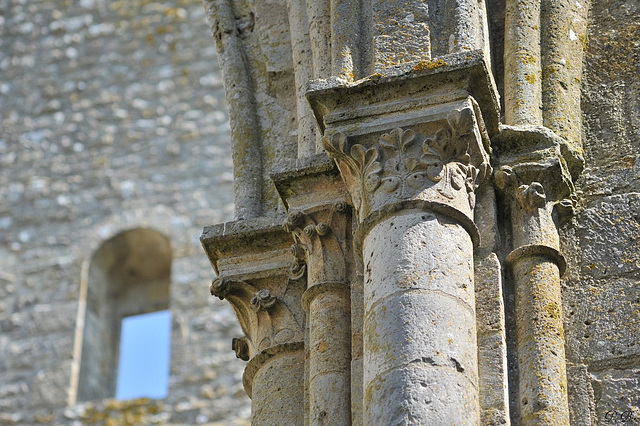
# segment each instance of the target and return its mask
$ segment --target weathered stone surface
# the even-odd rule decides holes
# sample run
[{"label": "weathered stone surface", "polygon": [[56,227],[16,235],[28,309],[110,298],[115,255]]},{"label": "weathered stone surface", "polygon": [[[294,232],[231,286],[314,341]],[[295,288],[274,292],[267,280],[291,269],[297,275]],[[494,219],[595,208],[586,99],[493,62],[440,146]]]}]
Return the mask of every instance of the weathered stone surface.
[{"label": "weathered stone surface", "polygon": [[479,395],[481,414],[481,423],[490,425],[507,424],[510,419],[507,392],[508,384],[506,333],[504,298],[502,287],[503,283],[500,263],[495,252],[483,258],[476,258],[474,265],[476,320],[477,329],[478,359],[479,388],[484,390]]},{"label": "weathered stone surface", "polygon": [[282,214],[283,210],[274,187],[269,178],[272,169],[284,161],[296,158],[298,145],[296,113],[297,109],[295,76],[292,68],[290,27],[284,1],[248,3],[223,0],[206,0],[205,7],[223,69],[231,122],[231,132],[236,196],[237,200],[236,218],[254,218],[263,215],[269,216]]},{"label": "weathered stone surface", "polygon": [[252,385],[245,388],[252,398],[252,424],[276,424],[283,420],[286,424],[298,425],[303,424],[305,415],[304,404],[304,353],[302,344],[288,344],[266,351],[250,361],[243,377],[244,385]]},{"label": "weathered stone surface", "polygon": [[598,279],[609,277],[630,276],[640,272],[640,193],[607,196],[591,204],[579,217],[579,229],[578,233],[582,247],[581,276],[588,276]]},{"label": "weathered stone surface", "polygon": [[640,422],[640,397],[637,392],[640,387],[640,370],[633,368],[634,369],[622,370],[612,369],[596,373],[592,373],[594,391],[596,403],[596,410],[598,421],[602,424],[635,424]]},{"label": "weathered stone surface", "polygon": [[[463,227],[440,215],[408,208],[381,221],[370,229],[363,240],[364,282],[363,369],[365,422],[384,423],[411,422],[414,414],[418,423],[439,418],[441,404],[455,414],[464,406],[467,411],[466,422],[477,423],[478,409],[477,385],[478,381],[472,246],[471,237]],[[423,400],[415,391],[432,392],[424,381],[444,386],[437,378],[441,374],[456,376],[456,393],[449,399],[442,399],[443,393],[438,394],[437,401]],[[418,372],[422,381],[409,384],[404,381]]]},{"label": "weathered stone surface", "polygon": [[[474,308],[473,278],[471,274],[473,266],[467,252],[472,250],[469,236],[463,228],[448,219],[430,212],[421,213],[413,210],[410,214],[399,214],[397,220],[387,219],[369,232],[363,255],[366,270],[377,268],[379,275],[371,277],[365,284],[375,282],[375,287],[365,287],[364,303],[365,312],[369,312],[377,303],[394,294],[400,289],[407,290],[428,290],[456,299],[472,312]],[[421,220],[423,224],[409,222]],[[390,248],[382,250],[385,246]]]},{"label": "weathered stone surface", "polygon": [[[132,413],[138,424],[195,424],[249,419],[249,402],[240,383],[242,365],[230,349],[230,339],[241,333],[229,306],[211,301],[205,287],[212,272],[196,238],[204,225],[232,218],[233,209],[231,161],[228,118],[215,49],[201,3],[190,1],[109,1],[83,0],[56,3],[26,0],[0,2],[0,6],[0,416],[0,424],[53,424],[122,423]],[[154,229],[169,237],[173,252],[170,298],[172,317],[172,349],[169,395],[166,399],[116,409],[117,402],[101,401],[68,406],[75,332],[83,267],[103,242],[123,231],[145,227]]]},{"label": "weathered stone surface", "polygon": [[[274,170],[322,152],[305,93],[310,78],[319,78],[310,94],[321,131],[343,120],[350,137],[372,132],[359,128],[367,114],[383,116],[377,136],[408,127],[399,115],[473,96],[492,141],[491,164],[500,166],[531,148],[532,135],[550,135],[567,165],[566,184],[559,192],[540,179],[521,179],[533,195],[541,195],[539,182],[552,203],[545,206],[545,222],[529,223],[524,240],[547,239],[544,231],[560,225],[559,242],[552,246],[566,257],[567,270],[562,282],[562,309],[537,310],[555,321],[548,331],[566,343],[571,424],[637,423],[640,357],[638,320],[640,169],[640,73],[638,55],[640,8],[637,1],[454,1],[401,2],[205,0],[205,13],[197,2],[77,0],[57,3],[32,0],[0,1],[0,355],[0,424],[142,423],[147,424],[241,424],[249,419],[248,403],[239,384],[241,363],[229,349],[229,339],[241,335],[229,307],[205,297],[211,271],[198,246],[197,236],[202,226],[231,219],[232,161],[236,167],[237,217],[267,216],[277,228],[290,204],[307,210],[320,186],[343,190],[336,178],[319,183],[291,204],[281,198],[290,188],[273,186],[270,176]],[[82,266],[101,243],[124,230],[141,227],[156,228],[171,240],[173,251],[171,294],[173,354],[170,396],[163,401],[93,402],[67,406]],[[437,374],[414,364],[394,370],[383,387],[363,389],[364,268],[356,258],[351,297],[351,407],[354,425],[385,405],[363,405],[366,398],[403,402],[385,421],[432,424],[463,423],[470,415],[439,404],[432,394],[463,404],[478,405],[457,393],[456,385],[468,385],[453,368]],[[496,211],[486,207],[480,187],[473,219],[480,237],[472,251],[476,294],[479,391],[482,424],[504,424],[504,411],[483,399],[500,388],[500,374],[483,376],[483,368],[499,372],[502,353],[499,263],[519,237],[520,228],[509,229],[510,214],[500,193]],[[265,378],[259,398],[281,399],[280,382],[304,382],[302,372],[284,361],[274,369],[287,374]],[[293,404],[256,414],[257,423],[273,423],[285,413],[293,423],[304,423],[305,404]],[[512,277],[505,273],[505,316],[519,321],[537,301],[514,304]],[[215,70],[217,58],[203,20],[207,12],[219,49],[225,77]],[[397,396],[403,391],[439,405],[430,413],[416,409],[417,401]],[[504,122],[523,126],[517,129],[501,126],[494,77],[505,102]],[[557,290],[553,266],[533,280]],[[233,123],[229,132],[221,85],[225,80]],[[272,299],[264,294],[253,306],[264,315]],[[317,389],[331,388],[330,374],[316,375]],[[327,405],[339,404],[341,391],[322,395]],[[560,204],[553,194],[573,195],[572,206]],[[237,256],[222,268],[239,273]],[[535,164],[546,158],[524,155],[519,160]],[[272,259],[277,263],[292,257],[284,250]],[[247,272],[262,269],[270,259],[262,259]],[[370,109],[372,99],[386,101],[379,109]],[[517,386],[518,372],[511,368],[511,386]],[[236,352],[243,353],[244,339],[237,339]],[[435,270],[449,259],[428,262]],[[516,421],[520,408],[516,403],[510,415]],[[393,299],[386,282],[380,291]],[[539,353],[524,342],[524,353]],[[339,104],[337,115],[324,114]],[[506,335],[513,352],[513,332]],[[319,93],[331,102],[316,102]],[[566,315],[558,326],[558,311]],[[227,15],[214,12],[221,5]]]},{"label": "weathered stone surface", "polygon": [[638,309],[640,309],[640,289],[637,284],[637,278],[610,277],[597,280],[583,280],[580,286],[573,286],[565,290],[565,304],[567,327],[566,338],[569,358],[574,362],[601,365],[611,362],[622,362],[625,357],[640,355],[638,336],[640,332],[640,324],[638,320]]},{"label": "weathered stone surface", "polygon": [[[478,416],[472,409],[479,404],[464,391],[470,384],[460,375],[450,369],[430,368],[424,368],[419,364],[409,364],[405,368],[394,370],[385,376],[377,379],[365,392],[364,407],[364,419],[378,419],[381,424],[447,424],[453,422],[464,425],[476,425]],[[394,401],[394,405],[390,407],[383,402]]]},{"label": "weathered stone surface", "polygon": [[[584,390],[579,391],[580,398],[588,398],[592,408],[591,424],[632,424],[640,419],[624,413],[628,410],[635,414],[640,403],[634,399],[638,394],[637,376],[639,335],[638,320],[638,228],[637,211],[640,188],[638,155],[640,148],[638,88],[640,83],[636,48],[637,37],[627,36],[637,33],[640,11],[637,2],[625,2],[619,5],[604,0],[591,3],[587,37],[580,40],[585,48],[581,104],[583,112],[585,168],[577,185],[580,202],[577,218],[561,227],[561,241],[570,266],[563,287],[567,357],[573,363],[586,365],[588,382],[593,389],[593,397],[584,395]],[[570,386],[584,389],[585,379],[581,373],[570,380]],[[586,419],[585,413],[579,413],[575,406],[574,418]]]},{"label": "weathered stone surface", "polygon": [[569,398],[569,407],[571,424],[586,425],[597,424],[596,417],[594,399],[594,391],[591,382],[591,377],[585,365],[567,365],[567,372],[569,388],[568,390]]},{"label": "weathered stone surface", "polygon": [[308,396],[308,417],[310,425],[336,424],[349,424],[352,417],[350,405],[343,403],[351,400],[351,283],[355,277],[352,243],[352,210],[346,201],[346,191],[333,164],[327,164],[327,159],[318,156],[296,160],[295,165],[272,176],[285,205],[289,208],[289,214],[282,227],[290,233],[296,243],[292,247],[294,263],[289,271],[293,274],[306,273],[307,289],[303,295],[301,302],[307,314],[306,353],[306,375],[305,392]]}]

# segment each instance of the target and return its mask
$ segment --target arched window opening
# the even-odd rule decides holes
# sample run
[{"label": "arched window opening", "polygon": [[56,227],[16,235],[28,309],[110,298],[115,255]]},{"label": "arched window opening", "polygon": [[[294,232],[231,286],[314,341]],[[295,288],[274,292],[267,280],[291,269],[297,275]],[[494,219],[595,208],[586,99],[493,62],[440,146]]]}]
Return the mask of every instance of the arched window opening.
[{"label": "arched window opening", "polygon": [[[115,397],[119,379],[122,383],[127,378],[139,383],[152,365],[151,358],[166,357],[160,353],[155,353],[149,345],[143,346],[145,352],[141,355],[150,361],[143,365],[146,371],[124,370],[119,373],[120,361],[127,369],[128,358],[122,359],[120,352],[122,343],[125,356],[150,333],[164,335],[164,340],[160,336],[161,345],[167,347],[166,364],[154,373],[165,375],[164,390],[144,391],[132,394],[127,391],[117,397],[126,398],[143,396],[158,397],[165,396],[168,377],[168,334],[170,330],[170,315],[167,311],[169,307],[169,290],[172,255],[169,240],[155,230],[140,228],[120,233],[102,244],[92,257],[83,284],[80,307],[86,312],[81,313],[81,350],[76,352],[80,360],[76,381],[77,387],[73,401],[86,401]],[[143,316],[150,313],[159,313],[154,316]],[[140,335],[140,322],[144,331]]]}]

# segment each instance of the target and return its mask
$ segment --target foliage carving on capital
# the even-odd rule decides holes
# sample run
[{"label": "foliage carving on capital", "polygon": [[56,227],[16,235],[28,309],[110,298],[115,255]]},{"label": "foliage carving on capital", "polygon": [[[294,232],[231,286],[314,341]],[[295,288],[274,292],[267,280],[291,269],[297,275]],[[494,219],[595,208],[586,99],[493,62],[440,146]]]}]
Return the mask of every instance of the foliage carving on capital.
[{"label": "foliage carving on capital", "polygon": [[332,205],[321,206],[312,212],[305,213],[300,211],[291,212],[283,224],[284,231],[291,233],[295,241],[291,249],[294,259],[289,271],[291,276],[301,276],[306,272],[309,286],[322,282],[345,280],[345,243],[349,206],[344,202],[339,202]]},{"label": "foliage carving on capital", "polygon": [[[237,357],[246,360],[274,345],[304,340],[304,325],[299,323],[293,311],[297,309],[302,310],[301,306],[289,306],[286,298],[277,295],[267,288],[260,288],[247,281],[217,277],[212,283],[210,288],[211,294],[230,303],[246,336],[232,341],[232,348],[235,352]],[[285,277],[281,277],[286,283],[280,292],[285,295],[291,285],[296,283]]]},{"label": "foliage carving on capital", "polygon": [[355,144],[349,148],[347,136],[340,132],[325,136],[323,142],[325,149],[335,160],[348,188],[361,220],[372,210],[390,201],[407,200],[421,197],[424,191],[433,187],[443,198],[451,200],[461,195],[466,196],[471,211],[475,205],[475,189],[491,172],[491,167],[486,160],[472,164],[470,151],[472,146],[477,146],[477,126],[472,110],[468,108],[455,110],[448,114],[447,119],[431,137],[423,137],[412,129],[397,128],[381,135],[371,148],[366,148],[361,144]]},{"label": "foliage carving on capital", "polygon": [[377,160],[379,156],[379,152],[376,147],[365,149],[363,145],[357,144],[348,149],[348,144],[347,137],[344,133],[338,132],[333,134],[324,136],[322,140],[324,148],[330,156],[334,158],[341,173],[347,185],[356,210],[360,212],[364,210],[366,206],[370,204],[369,199],[372,193],[379,187],[381,182],[380,175],[382,171],[382,166]]},{"label": "foliage carving on capital", "polygon": [[266,311],[271,308],[276,304],[276,298],[272,295],[270,291],[266,289],[262,289],[255,293],[250,302],[251,306],[254,311]]},{"label": "foliage carving on capital", "polygon": [[231,286],[229,280],[226,280],[221,277],[216,277],[212,282],[210,288],[210,292],[212,296],[217,296],[221,301],[225,299],[229,293]]},{"label": "foliage carving on capital", "polygon": [[538,182],[533,182],[529,185],[520,185],[517,192],[515,193],[515,197],[521,207],[532,210],[544,207],[546,203],[546,196],[543,185]]},{"label": "foliage carving on capital", "polygon": [[289,269],[289,275],[291,279],[297,280],[303,278],[306,272],[306,248],[304,245],[295,243],[297,244],[292,245],[290,249],[292,255],[294,259]]},{"label": "foliage carving on capital", "polygon": [[539,182],[531,182],[525,183],[510,166],[504,166],[495,174],[495,181],[499,188],[505,192],[517,202],[517,204],[521,209],[533,211],[545,207],[547,197],[543,185]]},{"label": "foliage carving on capital", "polygon": [[502,166],[495,174],[495,180],[496,184],[508,197],[512,197],[521,209],[532,211],[542,208],[552,208],[559,212],[562,217],[565,218],[573,214],[575,206],[575,196],[572,192],[569,197],[558,200],[554,200],[548,193],[545,188],[553,185],[554,176],[552,170],[545,174],[546,182],[541,182],[530,179],[527,179],[519,174],[510,166]]},{"label": "foliage carving on capital", "polygon": [[507,198],[511,200],[511,207],[512,237],[514,249],[526,246],[545,246],[557,251],[559,247],[559,238],[556,224],[553,218],[554,206],[560,204],[564,206],[571,200],[553,201],[544,187],[550,185],[549,181],[543,183],[526,179],[510,166],[502,166],[495,174],[496,185],[504,192]]}]

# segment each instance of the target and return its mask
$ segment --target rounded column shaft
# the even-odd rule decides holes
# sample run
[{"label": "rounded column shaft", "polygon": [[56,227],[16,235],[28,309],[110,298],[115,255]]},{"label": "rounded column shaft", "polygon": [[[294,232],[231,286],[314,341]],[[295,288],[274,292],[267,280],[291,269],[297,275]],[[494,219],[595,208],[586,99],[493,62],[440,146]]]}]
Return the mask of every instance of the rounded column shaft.
[{"label": "rounded column shaft", "polygon": [[505,7],[505,40],[504,63],[505,70],[509,70],[505,75],[505,123],[511,125],[542,125],[542,77],[540,55],[540,0],[507,0]]},{"label": "rounded column shaft", "polygon": [[569,425],[569,420],[565,357],[559,270],[557,264],[542,256],[525,256],[515,261],[512,266],[515,280],[516,326],[516,332],[519,374],[519,397],[522,425],[540,424]]},{"label": "rounded column shaft", "polygon": [[304,380],[304,352],[301,346],[301,349],[281,352],[266,360],[259,368],[253,377],[252,388],[252,425],[272,425],[277,420],[277,424],[288,425],[304,425],[304,400],[303,396]]},{"label": "rounded column shaft", "polygon": [[364,326],[364,424],[445,424],[455,419],[463,424],[475,425],[479,423],[478,394],[477,352],[474,299],[473,264],[473,245],[470,237],[463,227],[440,215],[415,209],[404,211],[382,220],[369,231],[362,242],[365,269],[364,300],[365,309]]},{"label": "rounded column shaft", "polygon": [[[516,340],[519,377],[519,406],[521,425],[549,424],[558,425],[569,425],[569,416],[560,277],[567,264],[559,251],[559,236],[552,217],[553,199],[557,197],[559,169],[534,168],[529,166],[518,166],[514,169],[504,165],[497,174],[499,183],[512,198],[511,205],[512,238],[514,249],[504,260],[512,267],[515,292]],[[552,191],[549,195],[544,187]]]},{"label": "rounded column shaft", "polygon": [[[346,425],[351,423],[350,384],[351,380],[350,371],[351,348],[349,344],[351,337],[349,287],[344,284],[325,284],[326,287],[344,287],[344,289],[326,289],[312,298],[309,307],[309,373],[310,425],[323,425],[327,424]],[[314,289],[324,286],[320,285]]]},{"label": "rounded column shaft", "polygon": [[347,205],[343,200],[333,203],[319,204],[308,209],[306,213],[299,211],[291,212],[283,225],[284,229],[293,234],[296,244],[291,248],[296,260],[294,270],[305,271],[298,266],[303,262],[307,269],[307,289],[302,297],[302,304],[307,314],[308,333],[306,341],[306,355],[308,406],[308,425],[351,424],[351,368],[351,307],[348,265],[351,256],[350,243],[347,233],[351,216]]}]

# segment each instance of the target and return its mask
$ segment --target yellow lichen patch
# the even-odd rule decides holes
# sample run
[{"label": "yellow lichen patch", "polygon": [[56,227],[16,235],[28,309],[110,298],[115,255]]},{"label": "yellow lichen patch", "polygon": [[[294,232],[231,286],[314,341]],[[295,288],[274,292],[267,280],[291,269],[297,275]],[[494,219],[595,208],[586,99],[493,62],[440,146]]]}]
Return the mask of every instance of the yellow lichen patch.
[{"label": "yellow lichen patch", "polygon": [[81,419],[84,424],[121,425],[132,425],[150,423],[148,416],[160,413],[162,409],[158,403],[148,398],[139,398],[125,401],[115,400],[106,400],[102,406],[97,406],[89,405],[86,409]]},{"label": "yellow lichen patch", "polygon": [[520,63],[527,65],[532,65],[537,63],[538,62],[536,56],[528,52],[524,51],[521,51],[516,54],[518,58]]},{"label": "yellow lichen patch", "polygon": [[554,302],[550,302],[552,303],[547,304],[546,309],[547,312],[550,317],[554,319],[559,319],[561,316],[561,312],[559,306]]},{"label": "yellow lichen patch", "polygon": [[533,84],[535,83],[537,79],[535,74],[526,74],[525,78],[528,83]]},{"label": "yellow lichen patch", "polygon": [[423,60],[417,63],[413,68],[414,71],[418,71],[426,69],[435,69],[440,67],[449,65],[449,63],[440,58],[437,59],[432,61],[433,60]]},{"label": "yellow lichen patch", "polygon": [[327,342],[325,341],[323,341],[318,344],[318,351],[322,353],[323,353],[328,350],[329,346]]}]

